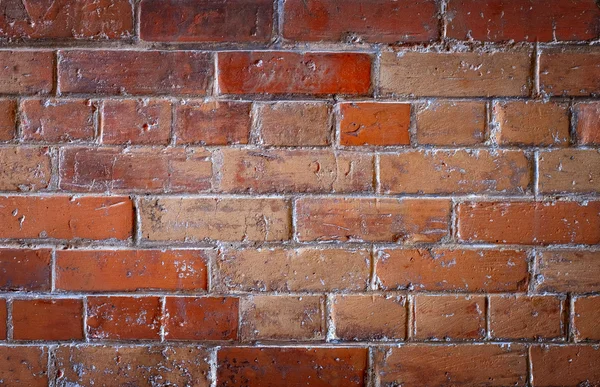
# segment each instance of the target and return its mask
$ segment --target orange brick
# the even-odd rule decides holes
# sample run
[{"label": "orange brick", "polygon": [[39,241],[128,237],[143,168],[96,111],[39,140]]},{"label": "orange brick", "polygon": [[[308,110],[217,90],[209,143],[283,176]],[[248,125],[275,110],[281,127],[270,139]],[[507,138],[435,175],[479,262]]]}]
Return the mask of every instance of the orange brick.
[{"label": "orange brick", "polygon": [[15,340],[46,340],[50,341],[73,340],[80,340],[84,338],[83,331],[83,304],[81,299],[33,299],[31,300],[14,300],[12,308],[13,336]]},{"label": "orange brick", "polygon": [[231,297],[203,297],[199,298],[185,297],[167,297],[165,304],[165,336],[167,340],[190,340],[194,341],[203,340],[236,340],[238,336],[239,299]]},{"label": "orange brick", "polygon": [[89,100],[79,99],[71,100],[49,99],[42,100],[38,99],[22,100],[20,105],[21,115],[20,125],[23,140],[28,141],[61,142],[86,141],[93,141],[95,134],[95,112],[97,108],[97,104]]},{"label": "orange brick", "polygon": [[523,193],[528,191],[531,180],[531,169],[530,162],[522,151],[453,150],[449,151],[439,150],[432,150],[420,151],[404,151],[398,154],[383,154],[379,156],[379,162],[381,190],[385,193],[416,193],[439,194],[474,193]]},{"label": "orange brick", "polygon": [[51,162],[49,149],[44,147],[12,146],[0,148],[0,190],[7,191],[35,191],[49,187],[51,176]]},{"label": "orange brick", "polygon": [[320,146],[330,144],[332,131],[331,106],[326,103],[316,102],[275,102],[257,105],[258,126],[260,142],[265,145],[288,146]]},{"label": "orange brick", "polygon": [[29,95],[42,94],[48,94],[52,89],[54,75],[53,74],[55,64],[54,53],[51,51],[33,51],[26,50],[22,51],[0,51],[0,77],[3,81],[2,86],[2,94],[25,94]]},{"label": "orange brick", "polygon": [[449,146],[464,145],[474,145],[483,143],[485,139],[486,115],[486,110],[485,103],[481,102],[452,102],[434,101],[416,106],[416,142],[421,145],[445,145]]},{"label": "orange brick", "polygon": [[590,103],[579,103],[574,106],[574,118],[578,144],[587,144],[600,145],[600,103],[596,102]]},{"label": "orange brick", "polygon": [[323,340],[326,334],[325,305],[325,298],[318,296],[303,296],[299,297],[283,296],[255,295],[242,301],[240,306],[241,310],[241,318],[240,333],[241,339],[245,341],[262,340],[283,340],[290,341]]},{"label": "orange brick", "polygon": [[572,386],[572,387],[589,385],[592,386],[600,384],[600,368],[596,365],[600,364],[600,350],[594,346],[572,345],[564,346],[535,346],[531,348],[532,373],[536,386],[546,387],[557,386]]},{"label": "orange brick", "polygon": [[564,300],[553,296],[531,296],[517,295],[513,296],[495,295],[490,297],[490,330],[492,337],[500,339],[538,339],[558,338],[564,336],[564,321],[563,316]]},{"label": "orange brick", "polygon": [[569,292],[584,293],[600,291],[600,252],[588,251],[556,250],[543,251],[539,254],[537,271],[539,275],[536,279],[538,290],[544,292],[561,292],[565,293]]},{"label": "orange brick", "polygon": [[344,340],[368,341],[377,340],[402,340],[406,338],[407,309],[405,297],[389,295],[340,295],[335,297],[333,304],[333,318],[335,325],[337,338]]},{"label": "orange brick", "polygon": [[600,192],[600,150],[582,150],[566,149],[561,150],[542,152],[539,155],[539,191],[543,193],[577,192],[578,193],[591,193]]},{"label": "orange brick", "polygon": [[348,146],[371,145],[389,146],[398,145],[406,145],[410,144],[409,132],[411,117],[411,108],[410,104],[397,103],[343,103],[339,105],[340,115],[340,144]]},{"label": "orange brick", "polygon": [[37,250],[29,249],[1,248],[0,251],[0,290],[7,291],[49,291],[51,288],[51,255],[52,251],[49,249],[41,249]]},{"label": "orange brick", "polygon": [[160,297],[87,297],[87,330],[89,339],[106,340],[122,340],[159,339],[162,316],[162,305]]},{"label": "orange brick", "polygon": [[297,234],[300,241],[350,241],[395,242],[399,241],[412,242],[431,242],[438,241],[445,237],[448,233],[450,210],[449,202],[444,200],[394,199],[389,198],[379,199],[348,198],[343,199],[331,198],[301,198],[296,202],[297,225]]},{"label": "orange brick", "polygon": [[476,339],[484,339],[486,332],[486,320],[485,298],[481,296],[463,296],[455,295],[439,296],[417,295],[415,299],[415,338],[423,340]]},{"label": "orange brick", "polygon": [[0,380],[4,381],[8,381],[14,385],[21,385],[31,387],[47,387],[49,382],[48,373],[48,351],[47,347],[26,346],[0,346]]},{"label": "orange brick", "polygon": [[597,80],[600,78],[600,66],[598,66],[600,59],[600,50],[591,48],[587,50],[578,51],[560,48],[543,50],[540,59],[540,89],[542,93],[552,96],[576,96],[597,95],[600,91],[600,85]]},{"label": "orange brick", "polygon": [[574,326],[573,328],[575,335],[577,341],[592,340],[600,340],[600,330],[598,324],[600,320],[600,296],[593,296],[577,297],[574,301]]},{"label": "orange brick", "polygon": [[17,105],[16,101],[7,99],[0,99],[0,141],[9,141],[15,138],[16,134],[16,125]]},{"label": "orange brick", "polygon": [[101,122],[102,143],[109,144],[158,145],[166,145],[170,142],[171,130],[171,104],[168,100],[150,99],[127,99],[125,100],[107,100],[103,102]]}]

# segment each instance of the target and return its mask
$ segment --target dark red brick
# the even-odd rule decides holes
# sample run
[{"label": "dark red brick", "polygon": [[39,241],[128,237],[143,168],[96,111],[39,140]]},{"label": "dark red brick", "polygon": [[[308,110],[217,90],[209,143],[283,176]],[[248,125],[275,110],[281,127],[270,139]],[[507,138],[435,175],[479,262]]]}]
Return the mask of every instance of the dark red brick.
[{"label": "dark red brick", "polygon": [[11,290],[18,291],[46,291],[50,290],[51,260],[51,249],[38,249],[40,250],[24,249],[4,248],[0,250],[0,290],[7,291]]}]

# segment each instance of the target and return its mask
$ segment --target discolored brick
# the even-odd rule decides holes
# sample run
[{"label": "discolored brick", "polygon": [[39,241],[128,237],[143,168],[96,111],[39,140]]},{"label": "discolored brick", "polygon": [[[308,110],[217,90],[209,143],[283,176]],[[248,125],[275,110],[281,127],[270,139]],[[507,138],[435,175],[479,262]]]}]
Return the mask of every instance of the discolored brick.
[{"label": "discolored brick", "polygon": [[566,149],[544,152],[540,152],[538,161],[539,167],[539,191],[543,193],[577,192],[578,193],[591,193],[600,192],[600,150],[595,149],[583,150]]},{"label": "discolored brick", "polygon": [[556,250],[548,250],[539,253],[537,272],[537,290],[545,292],[566,292],[584,293],[600,291],[600,252],[588,251]]},{"label": "discolored brick", "polygon": [[495,295],[490,297],[490,331],[492,337],[500,339],[515,339],[558,338],[564,335],[563,314],[564,300],[553,296],[530,296],[517,295],[513,296]]},{"label": "discolored brick", "polygon": [[49,291],[51,288],[51,255],[52,251],[49,249],[28,249],[2,248],[0,251],[0,290],[7,291]]},{"label": "discolored brick", "polygon": [[166,297],[165,306],[165,336],[167,340],[189,340],[193,341],[204,340],[236,340],[238,336],[239,299],[232,297],[203,297],[199,298],[187,297]]},{"label": "discolored brick", "polygon": [[131,340],[150,339],[159,340],[162,317],[162,303],[160,297],[108,297],[87,297],[86,308],[87,306],[86,319],[87,334],[89,339],[104,340]]},{"label": "discolored brick", "polygon": [[51,179],[51,165],[50,150],[45,147],[11,146],[0,148],[0,190],[7,191],[37,191],[48,187]]},{"label": "discolored brick", "polygon": [[171,104],[168,100],[152,99],[127,99],[125,100],[107,100],[103,102],[101,122],[102,143],[107,144],[158,145],[166,145],[170,142],[171,130]]},{"label": "discolored brick", "polygon": [[317,102],[285,102],[264,103],[257,105],[258,128],[260,143],[265,145],[288,146],[316,146],[329,145],[331,141],[332,124],[331,119],[331,107],[327,103]]},{"label": "discolored brick", "polygon": [[460,102],[431,101],[416,106],[416,141],[419,145],[462,146],[481,144],[485,139],[486,115],[486,110],[485,103],[477,101],[473,102]]},{"label": "discolored brick", "polygon": [[95,112],[97,108],[96,104],[89,100],[79,99],[71,100],[49,99],[42,100],[38,99],[29,99],[21,102],[20,107],[21,114],[20,119],[21,135],[24,141],[62,142],[85,141],[93,141],[95,134]]},{"label": "discolored brick", "polygon": [[411,117],[411,108],[410,104],[398,103],[379,103],[365,102],[363,103],[343,103],[339,105],[340,117],[340,144],[347,146],[374,145],[381,146],[410,145],[409,130]]},{"label": "discolored brick", "polygon": [[486,315],[485,298],[480,296],[446,295],[441,296],[435,295],[416,295],[415,300],[415,338],[423,340],[459,340],[463,339],[470,340],[484,339],[486,335]]}]

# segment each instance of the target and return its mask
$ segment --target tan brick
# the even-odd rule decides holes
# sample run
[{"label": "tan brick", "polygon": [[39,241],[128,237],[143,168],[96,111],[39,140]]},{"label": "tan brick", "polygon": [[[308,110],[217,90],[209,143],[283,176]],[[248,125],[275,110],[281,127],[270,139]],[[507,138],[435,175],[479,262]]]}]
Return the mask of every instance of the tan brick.
[{"label": "tan brick", "polygon": [[421,145],[437,145],[456,146],[481,144],[485,139],[486,115],[486,108],[484,102],[454,102],[432,101],[416,106],[416,142]]},{"label": "tan brick", "polygon": [[259,104],[257,108],[259,133],[261,143],[265,145],[288,146],[320,146],[330,144],[332,131],[331,106],[325,103],[317,102],[276,102],[272,103]]},{"label": "tan brick", "polygon": [[486,320],[485,297],[481,296],[472,296],[454,295],[440,296],[416,295],[415,300],[415,338],[425,340],[430,339],[434,340],[465,339],[483,339],[486,334]]},{"label": "tan brick", "polygon": [[44,147],[10,146],[0,148],[0,190],[5,191],[36,191],[48,187],[51,177],[51,165],[50,152],[48,148]]},{"label": "tan brick", "polygon": [[592,150],[566,149],[544,152],[539,153],[539,191],[543,193],[558,193],[562,192],[593,193],[600,191],[600,150],[596,149]]},{"label": "tan brick", "polygon": [[536,279],[538,291],[559,292],[565,293],[569,292],[584,293],[600,291],[600,252],[596,251],[551,250],[540,252],[539,254],[537,271],[539,275]]},{"label": "tan brick", "polygon": [[563,312],[564,300],[555,296],[493,295],[490,299],[489,313],[490,317],[490,330],[492,337],[500,339],[541,339],[558,338],[564,336],[564,317]]}]

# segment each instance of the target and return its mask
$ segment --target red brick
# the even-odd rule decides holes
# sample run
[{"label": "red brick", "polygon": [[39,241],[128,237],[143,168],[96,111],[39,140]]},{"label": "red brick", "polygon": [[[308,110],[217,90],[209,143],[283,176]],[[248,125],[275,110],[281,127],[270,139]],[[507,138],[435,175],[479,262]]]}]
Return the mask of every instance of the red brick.
[{"label": "red brick", "polygon": [[273,2],[269,0],[254,0],[250,1],[228,0],[221,1],[203,0],[145,0],[141,2],[140,31],[142,40],[172,42],[260,42],[264,43],[269,42],[273,33]]},{"label": "red brick", "polygon": [[548,152],[541,152],[539,155],[539,191],[543,193],[575,192],[579,193],[594,193],[600,191],[600,151],[596,149],[594,150],[581,150],[567,149]]},{"label": "red brick", "polygon": [[449,202],[444,200],[422,200],[385,198],[377,199],[349,198],[340,199],[336,198],[301,198],[296,202],[297,226],[297,234],[300,241],[330,241],[411,242],[432,242],[439,241],[448,235],[450,212]]},{"label": "red brick", "polygon": [[74,198],[63,195],[50,197],[31,196],[27,197],[0,196],[0,222],[3,226],[0,230],[0,238],[19,238],[24,239],[39,238],[74,239],[127,239],[132,236],[133,220],[133,206],[131,200],[126,197],[86,197]]},{"label": "red brick", "polygon": [[600,145],[600,103],[596,102],[590,103],[579,103],[574,106],[574,117],[577,140],[578,143],[584,145],[590,144],[591,145]]},{"label": "red brick", "polygon": [[37,191],[48,187],[51,177],[51,162],[49,148],[42,147],[9,146],[0,148],[0,190],[7,191]]},{"label": "red brick", "polygon": [[206,191],[211,187],[212,171],[212,165],[209,152],[203,149],[163,148],[158,149],[148,148],[140,148],[126,149],[114,147],[92,148],[74,148],[70,147],[62,151],[60,171],[60,187],[65,190],[84,192],[130,192],[134,191],[149,192],[195,192]]},{"label": "red brick", "polygon": [[259,139],[260,143],[265,145],[294,146],[321,146],[330,144],[332,131],[331,108],[330,104],[319,102],[287,102],[266,103],[257,105]]},{"label": "red brick", "polygon": [[486,320],[485,298],[481,296],[472,296],[452,295],[442,296],[416,295],[415,300],[415,338],[423,340],[437,340],[464,339],[468,340],[483,339],[486,333]]},{"label": "red brick", "polygon": [[102,143],[107,144],[159,145],[168,145],[171,135],[171,104],[168,100],[150,99],[129,99],[125,100],[107,100],[103,102],[101,125]]},{"label": "red brick", "polygon": [[50,51],[0,51],[0,79],[2,79],[1,94],[47,94],[52,90],[54,74],[53,73],[55,64],[54,53]]},{"label": "red brick", "polygon": [[41,249],[37,250],[27,249],[3,248],[0,251],[0,290],[7,291],[49,291],[51,287],[50,282],[51,268],[50,270],[51,254],[51,249]]},{"label": "red brick", "polygon": [[540,89],[542,93],[552,96],[558,96],[562,95],[575,96],[597,95],[600,94],[600,62],[600,50],[594,49],[590,49],[587,51],[578,51],[563,49],[549,49],[542,51],[540,59]]},{"label": "red brick", "polygon": [[553,296],[534,296],[514,295],[510,296],[502,295],[490,296],[489,312],[490,316],[490,332],[492,337],[500,339],[543,339],[558,338],[564,336],[564,322],[563,318],[564,300]]},{"label": "red brick", "polygon": [[243,341],[261,340],[300,341],[323,340],[326,334],[325,305],[325,298],[318,296],[303,296],[299,297],[285,296],[255,295],[243,300],[240,305],[241,311],[240,336]]},{"label": "red brick", "polygon": [[528,96],[530,91],[531,53],[517,51],[513,52],[492,52],[488,53],[470,52],[437,53],[433,52],[382,52],[379,76],[379,88],[382,94],[387,95],[446,97],[453,96],[457,97],[496,96]]},{"label": "red brick", "polygon": [[15,138],[16,134],[16,121],[17,105],[16,101],[7,99],[0,99],[0,141],[9,141]]},{"label": "red brick", "polygon": [[[7,309],[7,303],[5,299],[0,299],[0,340],[6,340],[7,336],[7,320],[8,316]],[[0,362],[1,364],[1,359]]]},{"label": "red brick", "polygon": [[167,297],[165,305],[165,336],[167,340],[236,340],[238,335],[238,329],[239,299],[231,297],[204,297],[200,298],[184,297]]},{"label": "red brick", "polygon": [[562,41],[571,41],[592,40],[598,38],[600,31],[600,11],[593,0],[570,0],[554,1],[550,7],[547,1],[541,0],[460,0],[449,2],[447,12],[449,16],[449,23],[447,29],[447,37],[461,40],[470,39],[481,41],[531,41],[550,42],[555,40]]},{"label": "red brick", "polygon": [[387,193],[416,193],[439,194],[478,193],[508,193],[518,194],[528,191],[531,180],[531,171],[530,162],[522,151],[476,150],[431,150],[419,151],[404,151],[396,154],[383,154],[379,156],[380,183],[382,192]]},{"label": "red brick", "polygon": [[175,131],[178,143],[216,145],[247,144],[249,139],[251,124],[251,103],[231,101],[186,101],[185,103],[177,106],[176,111]]},{"label": "red brick", "polygon": [[367,54],[355,53],[305,53],[256,51],[258,52],[219,52],[218,57],[218,82],[221,94],[303,94],[326,95],[334,94],[361,95],[369,94],[371,89],[371,56]]},{"label": "red brick", "polygon": [[87,330],[89,339],[110,340],[119,340],[160,339],[160,332],[162,316],[162,305],[160,297],[87,297]]},{"label": "red brick", "polygon": [[236,249],[230,248],[220,252],[216,264],[218,279],[212,284],[222,291],[274,291],[287,292],[306,291],[310,292],[366,290],[369,279],[370,269],[370,252],[366,250],[320,249],[310,248],[288,249],[277,248],[265,249]]},{"label": "red brick", "polygon": [[405,297],[389,295],[340,295],[335,297],[333,304],[333,318],[335,325],[336,337],[342,340],[370,341],[377,340],[402,340],[406,338],[407,307]]},{"label": "red brick", "polygon": [[81,299],[34,299],[32,300],[14,300],[12,308],[13,336],[15,340],[46,340],[50,341],[71,340],[79,340],[84,338],[83,331],[83,304]]},{"label": "red brick", "polygon": [[291,40],[300,41],[326,41],[356,43],[360,42],[385,43],[408,42],[425,42],[437,39],[439,35],[438,8],[434,0],[402,1],[391,2],[386,0],[355,0],[345,1],[342,7],[336,0],[287,0],[284,4],[283,38]]},{"label": "red brick", "polygon": [[556,250],[543,251],[539,255],[537,272],[539,275],[536,279],[538,290],[544,292],[575,292],[583,293],[600,291],[600,252],[586,251]]},{"label": "red brick", "polygon": [[71,142],[80,140],[89,141],[93,140],[95,135],[94,114],[97,108],[96,104],[88,100],[79,99],[77,100],[70,100],[48,99],[44,100],[36,99],[34,100],[23,100],[20,105],[21,113],[21,120],[20,122],[23,140],[28,141],[61,142]]},{"label": "red brick", "polygon": [[569,144],[569,130],[568,105],[558,103],[530,101],[523,102],[519,101],[510,102],[496,103],[493,108],[494,119],[496,127],[492,134],[498,144],[502,145],[555,146]]},{"label": "red brick", "polygon": [[102,1],[84,0],[60,0],[49,2],[36,2],[30,3],[17,0],[7,0],[0,15],[0,37],[23,40],[51,39],[96,39],[101,40],[130,38],[133,34],[133,5],[127,0],[106,0]]},{"label": "red brick", "polygon": [[73,345],[57,347],[55,351],[55,361],[54,366],[60,376],[58,383],[69,385],[91,386],[96,385],[111,384],[121,386],[128,386],[151,387],[157,384],[168,386],[191,386],[195,387],[206,386],[210,384],[208,379],[209,367],[206,359],[210,356],[205,348],[186,346],[130,346],[126,345],[110,346]]},{"label": "red brick", "polygon": [[411,110],[410,104],[398,103],[368,103],[343,103],[339,105],[340,115],[340,144],[348,146],[369,145],[391,146],[396,145],[410,145],[409,133]]},{"label": "red brick", "polygon": [[140,207],[141,213],[142,235],[144,239],[159,241],[172,241],[177,240],[186,242],[211,241],[219,240],[224,241],[280,241],[289,239],[291,231],[291,210],[289,202],[283,199],[225,198],[163,198],[159,199],[143,199]]},{"label": "red brick", "polygon": [[366,348],[279,348],[275,347],[259,348],[244,347],[240,348],[232,347],[222,347],[217,354],[217,381],[220,386],[264,385],[266,380],[270,386],[292,386],[309,385],[315,387],[342,386],[366,386],[367,366],[368,357]]},{"label": "red brick", "polygon": [[525,347],[517,344],[509,345],[468,345],[443,345],[437,346],[415,345],[408,345],[396,348],[382,349],[375,353],[375,373],[382,386],[404,385],[413,386],[525,386],[527,382],[527,359]]},{"label": "red brick", "polygon": [[485,139],[486,117],[486,110],[485,103],[481,102],[454,102],[434,101],[418,105],[416,109],[416,142],[421,145],[446,145],[450,146],[463,145],[474,145],[483,143]]},{"label": "red brick", "polygon": [[460,240],[471,242],[484,242],[514,244],[551,244],[555,243],[590,244],[596,244],[600,242],[600,202],[593,201],[584,203],[557,201],[559,202],[485,202],[465,203],[458,205],[458,231]]},{"label": "red brick", "polygon": [[254,150],[238,149],[222,149],[213,153],[215,164],[220,166],[216,175],[216,189],[227,192],[253,192],[257,193],[290,192],[364,192],[373,191],[373,156],[364,153],[342,152],[327,150],[268,150],[258,148]]},{"label": "red brick", "polygon": [[535,346],[531,348],[532,372],[535,386],[545,387],[560,386],[568,387],[587,386],[595,386],[600,384],[600,353],[600,349],[592,346],[572,345],[566,345],[564,346]]},{"label": "red brick", "polygon": [[381,285],[384,289],[405,289],[421,291],[505,292],[527,290],[529,272],[527,255],[524,251],[508,250],[459,250],[437,249],[428,250],[422,249],[388,249],[378,251],[376,273]]},{"label": "red brick", "polygon": [[574,301],[574,326],[573,328],[575,335],[577,341],[592,340],[600,340],[600,330],[597,323],[600,321],[600,296],[594,296],[577,297]]},{"label": "red brick", "polygon": [[211,84],[212,80],[213,67],[211,54],[203,52],[185,51],[131,51],[127,50],[111,51],[59,51],[60,59],[58,69],[58,76],[61,93],[84,93],[138,95],[150,94],[155,95],[173,94],[180,95],[205,95]]},{"label": "red brick", "polygon": [[56,254],[56,276],[55,280],[57,289],[69,291],[92,291],[96,292],[152,290],[189,291],[197,291],[207,290],[207,271],[206,262],[209,255],[209,251],[199,250],[58,250]]},{"label": "red brick", "polygon": [[0,346],[0,380],[8,382],[12,385],[21,385],[31,387],[44,387],[48,386],[48,355],[47,348],[43,347],[25,346],[16,346],[12,347],[6,346]]}]

